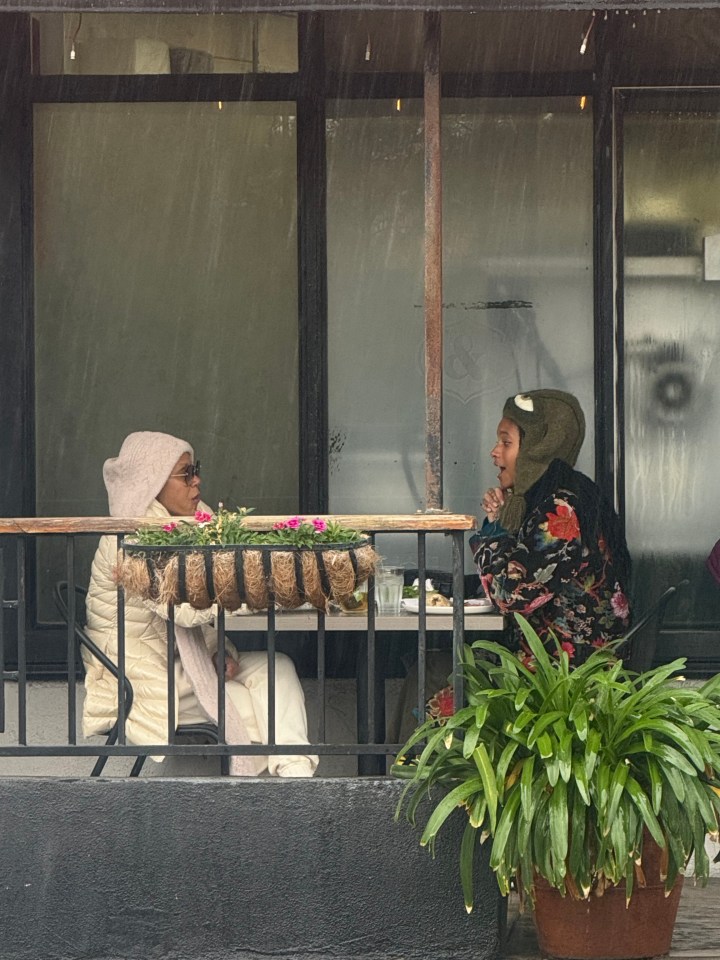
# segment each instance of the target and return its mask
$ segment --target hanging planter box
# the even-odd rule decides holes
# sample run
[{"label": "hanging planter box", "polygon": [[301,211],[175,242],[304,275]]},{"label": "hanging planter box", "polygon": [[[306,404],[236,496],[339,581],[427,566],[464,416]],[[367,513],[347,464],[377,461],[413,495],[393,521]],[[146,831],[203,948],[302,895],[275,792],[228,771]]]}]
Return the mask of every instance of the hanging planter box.
[{"label": "hanging planter box", "polygon": [[131,539],[124,539],[118,565],[118,580],[128,596],[171,604],[189,603],[195,609],[206,609],[214,603],[229,611],[238,609],[243,603],[253,610],[266,609],[272,601],[290,610],[308,602],[319,610],[327,611],[329,603],[342,604],[373,574],[379,558],[368,538],[351,543],[323,543],[308,547],[260,544],[204,546],[150,545],[133,543]]}]

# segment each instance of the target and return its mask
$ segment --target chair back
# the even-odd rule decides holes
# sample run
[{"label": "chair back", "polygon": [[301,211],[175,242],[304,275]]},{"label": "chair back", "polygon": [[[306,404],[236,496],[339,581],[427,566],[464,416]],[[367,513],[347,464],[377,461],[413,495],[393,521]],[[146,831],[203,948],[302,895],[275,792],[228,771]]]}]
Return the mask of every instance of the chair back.
[{"label": "chair back", "polygon": [[[74,633],[80,648],[85,648],[117,679],[119,675],[118,667],[89,637],[84,628],[86,616],[86,604],[87,590],[81,586],[75,585],[74,590],[75,602]],[[58,581],[54,586],[53,592],[55,604],[66,623],[70,622],[69,584],[65,581]],[[133,701],[133,690],[130,681],[125,677],[124,687],[125,691],[125,705],[126,717],[129,712]]]},{"label": "chair back", "polygon": [[[55,605],[66,623],[69,621],[69,584],[65,581],[60,581],[55,584],[53,589]],[[84,625],[86,621],[86,605],[87,589],[77,585],[74,587],[75,601],[75,621],[78,626]]]},{"label": "chair back", "polygon": [[[118,667],[90,638],[83,627],[86,617],[86,604],[87,590],[76,585],[74,589],[75,604],[74,633],[79,646],[86,649],[117,679],[119,675]],[[217,725],[211,722],[201,723],[178,725],[175,736],[183,738],[202,737],[206,742],[219,743],[219,735]],[[54,586],[54,602],[66,623],[70,622],[69,586],[66,581],[59,581]],[[124,680],[125,702],[125,717],[129,715],[133,702],[133,688],[126,676]],[[135,761],[130,772],[130,777],[138,777],[146,759],[145,755],[139,755]],[[104,768],[108,756],[100,756],[97,761],[90,776],[99,776]],[[107,745],[112,745],[118,740],[118,725],[117,720],[108,733]],[[229,757],[221,757],[221,772],[226,776],[229,772]]]},{"label": "chair back", "polygon": [[647,612],[638,620],[628,632],[618,650],[618,654],[622,657],[629,669],[639,672],[649,670],[652,666],[656,651],[659,636],[669,603],[676,597],[678,593],[689,585],[689,581],[685,579],[676,584],[669,587],[665,590]]}]

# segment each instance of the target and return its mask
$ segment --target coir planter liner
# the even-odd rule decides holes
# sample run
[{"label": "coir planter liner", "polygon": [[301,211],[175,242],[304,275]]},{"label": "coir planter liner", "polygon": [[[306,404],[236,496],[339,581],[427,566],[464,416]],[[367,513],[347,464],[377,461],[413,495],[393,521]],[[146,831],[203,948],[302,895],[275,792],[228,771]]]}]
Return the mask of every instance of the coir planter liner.
[{"label": "coir planter liner", "polygon": [[378,557],[369,539],[344,544],[319,544],[309,548],[285,545],[156,546],[140,545],[124,539],[118,561],[118,580],[128,596],[174,604],[187,602],[196,609],[205,609],[215,603],[227,610],[236,610],[243,604],[254,610],[266,609],[272,600],[282,607],[294,609],[306,602],[325,612],[330,602],[342,604],[374,573]]}]

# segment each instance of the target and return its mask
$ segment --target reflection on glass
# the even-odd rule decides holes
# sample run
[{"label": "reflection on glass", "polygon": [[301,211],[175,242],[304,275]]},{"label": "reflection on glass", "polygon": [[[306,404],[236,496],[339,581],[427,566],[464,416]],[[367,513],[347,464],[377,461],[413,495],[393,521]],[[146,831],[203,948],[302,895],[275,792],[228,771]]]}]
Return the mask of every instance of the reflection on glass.
[{"label": "reflection on glass", "polygon": [[140,429],[168,431],[192,442],[203,464],[203,496],[209,504],[253,505],[259,513],[294,513],[297,509],[298,471],[296,201],[295,107],[278,103],[208,104],[70,104],[37,106],[35,118],[36,446],[38,515],[105,515],[108,508],[100,470],[105,459],[116,454],[126,433]]},{"label": "reflection on glass", "polygon": [[475,100],[446,101],[444,107],[444,192],[445,450],[447,501],[455,509],[476,514],[481,493],[497,480],[489,455],[505,398],[523,390],[552,387],[575,393],[585,412],[588,429],[577,467],[594,476],[593,412],[592,169],[592,121],[589,103],[582,110],[576,97],[559,99]]},{"label": "reflection on glass", "polygon": [[720,338],[717,321],[720,305],[719,283],[705,278],[713,268],[712,257],[704,255],[705,240],[720,235],[720,155],[716,113],[662,111],[657,109],[627,114],[624,121],[625,219],[625,288],[626,501],[628,541],[634,558],[636,591],[642,607],[669,584],[688,576],[692,585],[687,601],[670,608],[669,620],[717,625],[720,615],[720,594],[704,569],[704,559],[720,535],[720,503],[717,480],[718,461],[717,426],[720,409]]},{"label": "reflection on glass", "polygon": [[[441,25],[441,60],[443,71],[448,74],[537,73],[591,70],[594,63],[595,43],[588,43],[585,55],[580,54],[581,39],[590,22],[590,14],[583,12],[541,12],[524,10],[508,12],[443,13]],[[353,11],[329,11],[325,16],[325,52],[329,71],[370,73],[385,72],[423,72],[423,13],[411,11]]]},{"label": "reflection on glass", "polygon": [[720,12],[716,9],[695,9],[691,11],[680,9],[626,9],[622,16],[616,16],[617,37],[614,47],[618,68],[629,82],[636,79],[644,83],[649,72],[656,73],[660,67],[665,77],[675,76],[679,85],[683,83],[689,67],[698,70],[715,70],[717,65],[717,37],[720,30]]},{"label": "reflection on glass", "polygon": [[36,72],[47,74],[115,75],[142,74],[285,72],[297,72],[297,19],[295,14],[234,14],[226,15],[79,13],[49,13],[34,15],[35,28],[39,35],[39,63],[34,64]]},{"label": "reflection on glass", "polygon": [[[444,159],[445,503],[451,510],[476,514],[482,490],[495,480],[489,455],[504,399],[520,390],[552,385],[577,393],[588,416],[588,435],[580,462],[581,469],[593,473],[592,206],[592,126],[590,112],[574,100],[445,100],[443,127]],[[400,512],[422,509],[424,496],[423,204],[423,141],[421,104],[403,100],[399,112],[394,101],[336,103],[327,127],[328,175],[330,490],[333,511]]]}]

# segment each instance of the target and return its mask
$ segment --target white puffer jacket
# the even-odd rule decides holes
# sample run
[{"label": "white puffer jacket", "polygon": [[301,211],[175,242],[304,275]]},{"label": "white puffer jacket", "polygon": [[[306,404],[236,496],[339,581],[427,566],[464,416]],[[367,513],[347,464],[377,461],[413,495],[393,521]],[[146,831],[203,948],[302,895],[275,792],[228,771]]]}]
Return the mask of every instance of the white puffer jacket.
[{"label": "white puffer jacket", "polygon": [[[152,602],[125,597],[125,670],[134,692],[134,701],[126,723],[127,740],[136,744],[167,744],[167,636],[166,607]],[[86,605],[88,635],[113,662],[117,664],[117,590],[114,574],[117,563],[117,539],[112,535],[101,539],[93,561]],[[108,731],[117,718],[118,687],[116,678],[83,647],[83,656],[86,670],[83,733],[87,736]],[[216,632],[209,624],[215,613],[215,607],[199,612],[186,603],[175,607],[175,623],[184,627],[202,627],[204,638],[211,654],[217,650]],[[147,516],[170,517],[168,511],[156,499],[147,510]],[[175,718],[180,710],[177,688],[175,694]],[[202,502],[198,508],[212,512]]]}]

